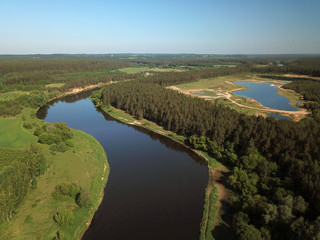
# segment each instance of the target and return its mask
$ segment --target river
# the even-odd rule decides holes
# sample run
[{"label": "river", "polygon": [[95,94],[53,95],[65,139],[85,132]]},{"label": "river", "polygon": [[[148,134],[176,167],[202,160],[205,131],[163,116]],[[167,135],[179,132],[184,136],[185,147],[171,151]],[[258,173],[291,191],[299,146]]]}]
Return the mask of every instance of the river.
[{"label": "river", "polygon": [[82,239],[108,239],[112,240],[137,239],[173,239],[194,240],[199,238],[200,223],[202,216],[205,189],[208,181],[208,171],[204,162],[190,150],[172,140],[142,128],[124,124],[112,118],[94,107],[89,98],[91,92],[86,92],[54,101],[39,110],[37,116],[48,122],[66,122],[69,127],[82,130],[96,138],[104,148],[110,165],[110,172],[109,179],[104,191],[104,198],[93,218],[91,225],[84,235]]}]

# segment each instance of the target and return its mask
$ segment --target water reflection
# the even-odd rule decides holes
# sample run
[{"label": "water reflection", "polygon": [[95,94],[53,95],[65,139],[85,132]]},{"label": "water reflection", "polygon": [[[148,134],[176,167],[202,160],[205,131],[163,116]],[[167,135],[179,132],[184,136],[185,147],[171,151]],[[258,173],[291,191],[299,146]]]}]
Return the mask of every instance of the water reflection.
[{"label": "water reflection", "polygon": [[208,179],[208,172],[203,160],[182,145],[170,139],[140,127],[123,124],[96,108],[88,98],[92,92],[86,92],[54,101],[39,110],[37,116],[49,122],[63,121],[73,128],[82,130],[92,135],[99,141],[106,151],[111,170],[108,183],[105,189],[105,195],[101,204],[93,219],[91,226],[82,239],[186,239],[197,239],[199,235],[199,226],[201,222],[205,189]]}]

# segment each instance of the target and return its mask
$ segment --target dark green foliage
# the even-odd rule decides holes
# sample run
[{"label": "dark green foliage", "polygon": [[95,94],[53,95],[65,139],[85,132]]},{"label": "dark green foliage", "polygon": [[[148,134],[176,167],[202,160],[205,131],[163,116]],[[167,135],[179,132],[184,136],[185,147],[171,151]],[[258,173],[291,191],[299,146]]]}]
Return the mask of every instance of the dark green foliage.
[{"label": "dark green foliage", "polygon": [[39,142],[43,144],[47,144],[49,145],[53,144],[57,144],[61,142],[62,141],[61,137],[57,134],[51,133],[47,133],[46,132],[42,133],[39,137]]},{"label": "dark green foliage", "polygon": [[37,180],[35,177],[32,179],[31,186],[32,189],[36,189],[37,187]]},{"label": "dark green foliage", "polygon": [[22,158],[24,153],[24,151],[22,150],[4,149],[0,149],[0,169],[3,169],[4,167],[9,165],[13,162]]},{"label": "dark green foliage", "polygon": [[74,217],[73,212],[69,209],[64,209],[54,214],[53,218],[56,223],[60,226],[62,227],[67,226],[73,223],[74,219]]},{"label": "dark green foliage", "polygon": [[52,196],[53,198],[58,200],[58,199],[62,200],[67,198],[70,197],[75,199],[79,194],[81,191],[81,187],[78,185],[74,183],[66,184],[68,183],[62,183],[58,185],[57,185],[52,193]]},{"label": "dark green foliage", "polygon": [[305,100],[312,101],[320,103],[320,81],[314,80],[297,80],[285,85],[284,84],[284,88],[291,89],[297,92],[302,94]]},{"label": "dark green foliage", "polygon": [[87,208],[91,206],[92,204],[91,196],[89,192],[86,190],[82,190],[78,195],[76,200],[77,204],[81,207]]},{"label": "dark green foliage", "polygon": [[18,206],[25,196],[30,186],[36,187],[36,182],[35,177],[40,175],[44,173],[46,169],[46,160],[43,154],[41,148],[37,144],[33,143],[30,147],[27,147],[20,158],[10,163],[0,170],[0,222],[5,221],[9,221],[14,215]]},{"label": "dark green foliage", "polygon": [[33,125],[32,123],[23,123],[23,127],[27,129],[32,129]]},{"label": "dark green foliage", "polygon": [[22,107],[20,104],[21,103],[17,100],[12,100],[14,101],[0,101],[0,116],[15,116],[21,113]]},{"label": "dark green foliage", "polygon": [[68,147],[74,147],[74,142],[70,139],[65,141],[65,145]]},{"label": "dark green foliage", "polygon": [[53,239],[54,240],[65,240],[66,238],[64,233],[60,231],[58,231],[57,230],[56,235]]},{"label": "dark green foliage", "polygon": [[51,145],[50,148],[50,150],[60,152],[66,152],[68,150],[67,145],[63,142],[59,142],[61,143]]},{"label": "dark green foliage", "polygon": [[70,128],[66,127],[66,123],[57,122],[59,123],[54,123],[46,124],[41,127],[37,127],[34,132],[34,135],[38,136],[40,144],[41,143],[51,145],[49,149],[53,151],[64,152],[68,150],[68,147],[73,147],[74,145],[71,139],[73,138],[73,134]]}]

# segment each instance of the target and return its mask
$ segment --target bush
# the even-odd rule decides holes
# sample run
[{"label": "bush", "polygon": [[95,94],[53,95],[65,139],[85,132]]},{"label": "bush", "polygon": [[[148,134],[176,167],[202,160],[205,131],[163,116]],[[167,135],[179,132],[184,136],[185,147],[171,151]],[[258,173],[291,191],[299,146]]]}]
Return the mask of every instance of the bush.
[{"label": "bush", "polygon": [[84,190],[80,192],[78,196],[76,201],[79,206],[82,207],[88,208],[89,207],[92,205],[91,195],[90,194],[87,190]]},{"label": "bush", "polygon": [[24,122],[23,127],[27,129],[32,129],[33,126],[32,123],[25,123]]},{"label": "bush", "polygon": [[52,144],[57,144],[61,142],[62,140],[60,136],[56,134],[50,133],[42,133],[39,137],[39,142],[45,144],[51,145]]},{"label": "bush", "polygon": [[31,184],[31,188],[34,189],[38,188],[37,187],[37,181],[36,177],[33,177]]},{"label": "bush", "polygon": [[57,185],[52,193],[52,195],[54,199],[64,199],[68,197],[71,197],[75,199],[77,195],[81,192],[81,187],[78,185],[74,183],[69,184],[65,183],[60,183],[62,184]]},{"label": "bush", "polygon": [[73,212],[69,209],[64,209],[54,214],[53,218],[56,223],[60,226],[63,227],[63,226],[67,226],[73,223],[74,217]]},{"label": "bush", "polygon": [[50,146],[50,150],[55,151],[62,152],[66,152],[67,150],[67,145],[63,142],[59,142],[61,143],[55,144]]},{"label": "bush", "polygon": [[66,140],[65,143],[67,147],[74,147],[74,142],[73,141],[69,139],[70,140]]},{"label": "bush", "polygon": [[56,235],[53,239],[54,240],[62,240],[66,239],[65,234],[63,232],[59,231],[58,232],[57,230]]}]

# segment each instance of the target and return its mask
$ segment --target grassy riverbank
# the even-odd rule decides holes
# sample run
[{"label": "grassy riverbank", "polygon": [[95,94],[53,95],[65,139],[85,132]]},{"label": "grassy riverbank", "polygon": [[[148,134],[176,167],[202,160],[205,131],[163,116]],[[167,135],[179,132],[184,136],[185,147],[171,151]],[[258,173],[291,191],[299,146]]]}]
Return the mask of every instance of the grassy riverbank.
[{"label": "grassy riverbank", "polygon": [[[72,129],[74,146],[69,148],[66,152],[51,151],[49,144],[38,144],[41,148],[46,159],[47,168],[44,174],[37,177],[37,185],[36,189],[30,188],[22,201],[19,205],[13,218],[8,222],[3,222],[0,226],[0,239],[52,239],[57,236],[57,232],[64,235],[66,239],[79,239],[88,226],[103,197],[103,190],[106,184],[110,170],[104,150],[98,141],[91,136],[81,131]],[[0,145],[1,152],[4,153],[0,158],[1,164],[9,165],[11,161],[18,160],[23,153],[22,149],[30,145],[31,141],[37,141],[37,137],[32,134],[37,126],[42,126],[45,122],[35,117],[35,109],[25,108],[22,113],[13,118],[0,119],[0,130],[1,136],[6,136],[6,138],[1,138]],[[92,203],[90,207],[80,207],[73,198],[59,199],[53,199],[52,193],[56,186],[62,183],[74,183],[78,185],[83,189],[89,192]],[[53,219],[54,214],[63,209],[68,209],[72,211],[74,217],[74,221],[68,225],[60,227]],[[30,126],[28,129],[24,127],[26,123]]]},{"label": "grassy riverbank", "polygon": [[[222,164],[210,156],[205,152],[195,150],[193,151],[203,158],[207,162],[209,175],[209,179],[207,187],[205,193],[205,198],[204,203],[203,216],[200,227],[200,240],[209,239],[214,239],[211,232],[220,222],[220,216],[219,209],[220,205],[217,200],[226,200],[228,199],[223,199],[219,196],[227,197],[227,190],[223,188],[217,189],[216,186],[217,183],[214,178],[215,171],[218,169],[227,169]],[[120,121],[124,123],[139,126],[145,128],[154,132],[170,138],[175,141],[179,142],[181,144],[186,145],[184,144],[186,137],[176,134],[170,131],[165,130],[160,126],[152,122],[145,119],[139,120],[119,109],[117,109],[111,106],[103,106],[102,109],[111,116]]]}]

